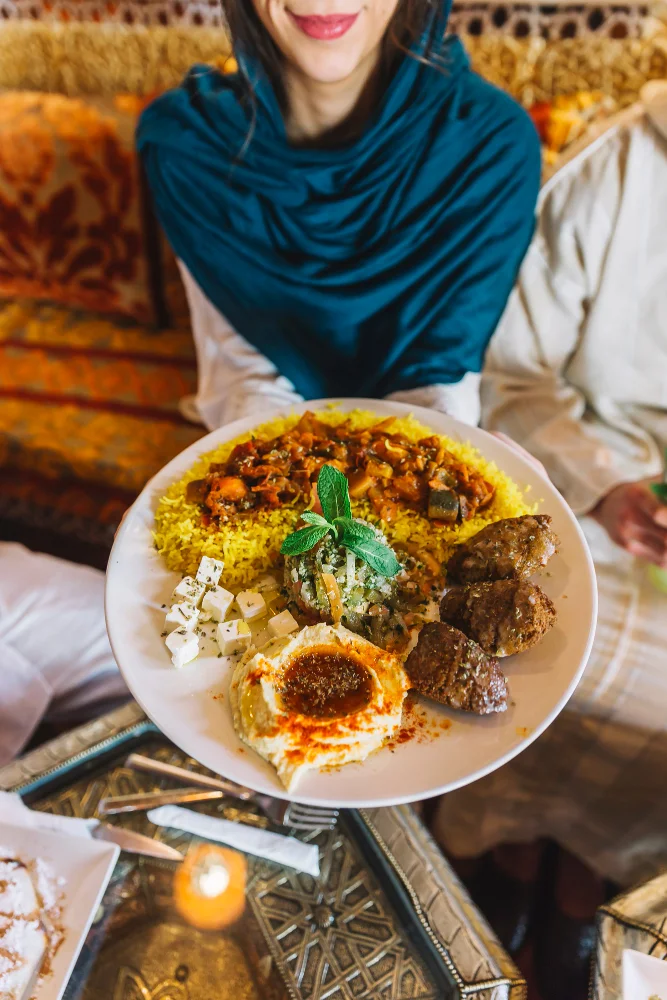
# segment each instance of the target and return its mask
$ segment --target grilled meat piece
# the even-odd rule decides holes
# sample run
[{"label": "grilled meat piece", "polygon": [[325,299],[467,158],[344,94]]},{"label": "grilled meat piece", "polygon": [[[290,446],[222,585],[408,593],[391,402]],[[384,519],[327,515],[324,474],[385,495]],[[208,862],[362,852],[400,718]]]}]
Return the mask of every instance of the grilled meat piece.
[{"label": "grilled meat piece", "polygon": [[440,606],[441,620],[458,629],[475,642],[488,654],[500,657],[507,656],[524,651],[537,644],[555,623],[557,615],[552,601],[537,585],[529,581],[508,579],[454,587],[445,594]]},{"label": "grilled meat piece", "polygon": [[466,542],[458,547],[450,558],[447,568],[447,580],[465,584],[504,579],[517,579],[529,577],[540,568],[545,566],[557,549],[558,539],[550,527],[551,516],[542,514],[503,519],[488,525]]},{"label": "grilled meat piece", "polygon": [[508,692],[506,680],[495,658],[488,655],[475,643],[458,630],[444,623],[432,622],[423,626],[416,646],[407,657],[405,667],[412,685],[419,693],[451,707],[482,715],[507,710]]}]

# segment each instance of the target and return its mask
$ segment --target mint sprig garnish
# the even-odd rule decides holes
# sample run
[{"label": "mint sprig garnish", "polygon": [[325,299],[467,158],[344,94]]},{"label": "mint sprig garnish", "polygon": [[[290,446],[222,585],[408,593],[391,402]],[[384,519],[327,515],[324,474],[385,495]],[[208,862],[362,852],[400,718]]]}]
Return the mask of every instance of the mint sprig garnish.
[{"label": "mint sprig garnish", "polygon": [[663,483],[656,483],[651,485],[651,490],[661,503],[667,504],[667,448],[665,451],[665,471],[663,475]]},{"label": "mint sprig garnish", "polygon": [[352,519],[351,507],[347,480],[343,473],[334,466],[325,464],[320,471],[317,483],[317,492],[324,516],[329,523],[333,524],[337,518]]},{"label": "mint sprig garnish", "polygon": [[310,525],[324,527],[328,530],[332,530],[332,525],[328,522],[326,518],[319,514],[311,510],[306,510],[302,515],[302,520]]},{"label": "mint sprig garnish", "polygon": [[400,571],[401,567],[392,549],[385,543],[379,540],[370,526],[354,520],[352,516],[347,478],[332,465],[324,465],[320,471],[317,484],[317,491],[323,515],[310,510],[303,512],[302,519],[308,527],[298,529],[285,539],[280,550],[282,554],[290,556],[302,554],[317,545],[328,533],[332,533],[337,543],[351,551],[365,562],[375,571],[385,577],[393,577]]},{"label": "mint sprig garnish", "polygon": [[370,527],[350,519],[337,519],[337,525],[339,529],[339,543],[365,561],[371,568],[384,577],[394,577],[401,567],[392,549],[379,541]]},{"label": "mint sprig garnish", "polygon": [[326,527],[322,526],[310,526],[296,531],[289,535],[284,541],[281,547],[281,553],[285,555],[297,555],[308,551],[323,539],[330,530],[334,530],[328,524]]}]

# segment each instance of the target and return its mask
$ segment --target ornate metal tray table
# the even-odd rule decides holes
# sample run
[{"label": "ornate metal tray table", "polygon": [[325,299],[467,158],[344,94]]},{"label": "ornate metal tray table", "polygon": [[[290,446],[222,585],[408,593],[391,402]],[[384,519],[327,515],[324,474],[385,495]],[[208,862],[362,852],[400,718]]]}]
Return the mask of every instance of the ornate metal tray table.
[{"label": "ornate metal tray table", "polygon": [[[228,932],[202,932],[181,921],[172,905],[173,864],[122,853],[65,994],[65,1000],[330,1000],[435,1000],[470,997],[480,1000],[523,1000],[525,983],[469,899],[437,847],[411,808],[344,811],[335,830],[305,835],[320,848],[321,876],[316,878],[249,856],[245,915]],[[158,789],[160,779],[128,769],[124,761],[131,750],[190,768],[200,767],[169,743],[133,702],[97,720],[58,738],[0,770],[0,788],[17,791],[32,808],[73,816],[93,817],[101,797]],[[151,825],[142,812],[114,817],[112,821],[170,843],[185,853],[194,837]],[[267,821],[252,805],[223,800],[194,807],[243,823],[265,826]]]}]

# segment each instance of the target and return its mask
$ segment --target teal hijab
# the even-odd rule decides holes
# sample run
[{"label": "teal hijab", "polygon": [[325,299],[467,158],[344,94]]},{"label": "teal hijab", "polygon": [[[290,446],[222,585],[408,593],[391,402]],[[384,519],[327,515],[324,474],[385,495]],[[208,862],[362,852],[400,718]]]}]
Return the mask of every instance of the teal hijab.
[{"label": "teal hijab", "polygon": [[471,72],[460,40],[451,37],[432,44],[426,35],[400,62],[377,109],[358,138],[337,148],[300,148],[289,143],[277,97],[259,65],[246,58],[243,65],[253,84],[254,102],[249,101],[244,77],[195,66],[179,88],[154,101],[142,115],[137,139],[158,217],[174,250],[208,298],[242,336],[270,359],[304,397],[359,396],[381,397],[395,390],[459,381],[467,371],[480,371],[487,343],[501,315],[532,234],[540,173],[539,141],[528,117],[510,98]]}]

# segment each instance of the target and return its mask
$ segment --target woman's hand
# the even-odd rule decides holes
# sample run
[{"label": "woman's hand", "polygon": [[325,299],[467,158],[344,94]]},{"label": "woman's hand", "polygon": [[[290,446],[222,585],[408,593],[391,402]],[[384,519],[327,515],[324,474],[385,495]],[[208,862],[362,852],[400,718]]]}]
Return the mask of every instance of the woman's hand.
[{"label": "woman's hand", "polygon": [[650,489],[650,481],[620,484],[606,494],[591,512],[591,516],[603,526],[613,541],[632,555],[642,558],[662,568],[667,570],[667,506],[660,503]]},{"label": "woman's hand", "polygon": [[530,463],[544,478],[549,479],[547,471],[543,464],[529,452],[510,437],[501,432],[491,432],[492,435],[514,450]]}]

